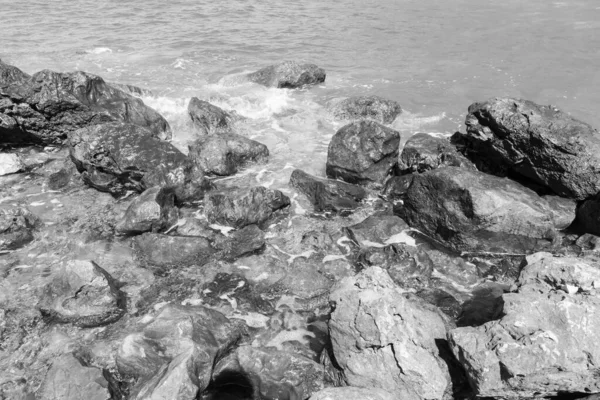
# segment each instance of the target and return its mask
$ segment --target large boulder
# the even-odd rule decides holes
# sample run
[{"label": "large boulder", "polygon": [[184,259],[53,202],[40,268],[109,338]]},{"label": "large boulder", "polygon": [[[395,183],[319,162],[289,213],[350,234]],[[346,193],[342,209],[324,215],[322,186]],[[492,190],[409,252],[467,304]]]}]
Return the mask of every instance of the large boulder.
[{"label": "large boulder", "polygon": [[435,169],[444,166],[453,166],[476,170],[474,164],[458,151],[447,139],[435,136],[425,133],[417,133],[410,138],[406,143],[400,155],[398,165],[398,169],[402,174],[413,173],[420,173]]},{"label": "large boulder", "polygon": [[177,222],[178,212],[174,204],[174,193],[172,190],[159,187],[152,187],[144,192],[131,203],[125,212],[123,217],[116,227],[117,232],[125,234],[136,234],[150,231],[157,232],[169,228]]},{"label": "large boulder", "polygon": [[443,399],[452,386],[447,366],[440,357],[436,342],[446,340],[446,322],[439,312],[419,299],[408,295],[396,286],[387,273],[382,268],[371,267],[353,277],[344,278],[333,289],[329,299],[335,304],[329,324],[333,351],[336,361],[344,371],[347,383],[351,386],[382,389],[394,394],[398,398],[410,398]]},{"label": "large boulder", "polygon": [[464,138],[466,155],[477,163],[479,169],[502,175],[508,173],[525,178],[561,196],[582,200],[600,192],[600,181],[596,178],[600,172],[600,136],[597,130],[552,106],[541,106],[530,101],[510,98],[495,98],[485,102],[471,104],[466,118],[467,132]]},{"label": "large boulder", "polygon": [[402,112],[402,108],[398,102],[373,95],[368,96],[355,96],[340,100],[335,100],[329,103],[328,106],[335,118],[343,120],[349,120],[370,119],[383,124],[391,124]]},{"label": "large boulder", "polygon": [[[124,195],[127,191],[141,192],[152,186],[170,183],[174,186],[182,186],[186,181],[186,175],[192,168],[188,166],[189,162],[185,155],[168,142],[163,141],[153,136],[151,132],[144,128],[132,124],[110,123],[83,128],[69,134],[70,156],[82,175],[85,182],[98,190],[111,193],[116,196]],[[209,186],[202,182],[207,179],[200,173],[194,180],[201,187]]]},{"label": "large boulder", "polygon": [[35,397],[38,400],[80,400],[84,398],[88,400],[110,400],[113,398],[109,389],[109,381],[105,378],[102,370],[98,368],[83,365],[72,353],[62,355],[54,360],[51,367],[47,373],[41,386],[38,390]]},{"label": "large boulder", "polygon": [[207,388],[210,382],[214,367],[219,358],[231,351],[246,335],[244,327],[239,323],[231,322],[222,313],[200,306],[184,306],[173,304],[166,304],[157,315],[144,324],[138,332],[131,334],[124,339],[117,353],[116,360],[119,373],[123,376],[134,378],[137,382],[128,399],[133,400],[154,399],[195,400],[200,392]]},{"label": "large boulder", "polygon": [[23,246],[34,240],[34,231],[39,222],[38,219],[25,208],[21,207],[9,207],[0,209],[0,251],[10,250],[14,250]]},{"label": "large boulder", "polygon": [[31,142],[61,144],[71,132],[87,126],[114,121],[133,124],[148,129],[156,138],[167,139],[171,138],[171,130],[165,119],[155,111],[144,104],[142,100],[106,83],[101,77],[80,71],[71,73],[58,73],[47,70],[41,71],[29,77],[22,73],[15,72],[16,68],[0,62],[0,118],[0,143],[16,143]]},{"label": "large boulder", "polygon": [[201,134],[206,135],[221,132],[226,132],[230,131],[233,118],[229,113],[218,107],[206,101],[201,100],[196,97],[192,97],[188,105],[188,114],[189,114],[194,126],[198,129]]},{"label": "large boulder", "polygon": [[558,231],[568,227],[575,218],[575,203],[571,200],[555,197],[540,197],[533,191],[511,180],[457,167],[445,167],[414,176],[407,193],[402,212],[404,219],[412,226],[458,251],[510,253],[525,254],[549,248],[558,237]]},{"label": "large boulder", "polygon": [[228,189],[220,191],[209,192],[205,197],[205,213],[209,222],[240,228],[249,225],[255,224],[263,228],[281,210],[287,209],[290,204],[290,199],[278,190],[273,190],[260,186],[247,189]]},{"label": "large boulder", "polygon": [[364,120],[351,123],[339,129],[333,137],[329,145],[326,168],[327,177],[343,180],[350,183],[377,186],[382,184],[390,173],[397,162],[400,140],[400,134],[396,131],[373,121]]},{"label": "large boulder", "polygon": [[119,290],[118,283],[108,272],[92,261],[76,260],[66,262],[61,268],[57,270],[44,290],[38,306],[43,316],[52,322],[69,323],[82,327],[92,327],[104,325],[117,321],[125,312],[125,294]]},{"label": "large boulder", "polygon": [[600,284],[600,266],[580,258],[556,258],[547,253],[538,253],[527,258],[527,265],[523,270],[517,283],[518,291],[502,295],[503,305],[500,319],[486,323],[482,326],[458,328],[450,332],[449,338],[453,353],[464,367],[477,397],[511,398],[546,397],[562,395],[600,392],[600,383],[597,378],[600,351],[597,344],[600,339],[600,300],[598,296]]},{"label": "large boulder", "polygon": [[321,83],[325,81],[326,74],[324,69],[320,68],[314,64],[303,64],[293,61],[285,61],[280,63],[263,68],[246,76],[249,81],[269,87],[284,88],[294,88]]},{"label": "large boulder", "polygon": [[269,150],[264,144],[234,133],[219,133],[221,134],[207,136],[197,140],[189,146],[189,158],[203,171],[207,174],[212,175],[226,176],[235,174],[240,169],[250,163],[257,162],[266,162],[269,155]]},{"label": "large boulder", "polygon": [[341,212],[355,209],[359,207],[362,201],[366,199],[368,195],[367,191],[362,187],[336,180],[321,179],[308,174],[303,171],[297,169],[292,172],[289,184],[304,194],[314,206],[315,211],[320,212],[324,211]]}]

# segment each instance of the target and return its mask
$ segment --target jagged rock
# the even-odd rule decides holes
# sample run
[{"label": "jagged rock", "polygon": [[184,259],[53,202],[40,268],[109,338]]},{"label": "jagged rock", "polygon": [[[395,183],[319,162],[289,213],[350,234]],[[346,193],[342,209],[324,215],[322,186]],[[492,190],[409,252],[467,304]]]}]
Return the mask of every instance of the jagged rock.
[{"label": "jagged rock", "polygon": [[551,246],[558,234],[558,230],[568,227],[574,219],[575,203],[570,200],[554,197],[541,197],[531,190],[511,180],[457,167],[445,167],[414,176],[412,183],[407,192],[402,216],[411,225],[434,238],[448,244],[452,248],[458,251],[503,253],[531,253]]},{"label": "jagged rock", "polygon": [[129,123],[146,128],[157,138],[166,139],[171,138],[171,131],[165,119],[155,111],[144,104],[141,100],[106,83],[101,77],[80,71],[71,73],[58,73],[47,70],[41,71],[30,77],[23,73],[16,72],[16,68],[0,62],[0,85],[5,102],[0,108],[0,143],[24,143],[31,142],[61,144],[71,132],[87,126],[115,121]]},{"label": "jagged rock", "polygon": [[324,69],[320,68],[314,64],[301,64],[294,61],[285,61],[281,63],[263,68],[246,76],[249,81],[269,87],[284,88],[294,88],[321,83],[325,81],[326,74]]},{"label": "jagged rock", "polygon": [[[246,396],[238,398],[282,399],[306,399],[313,393],[323,388],[325,372],[323,366],[303,356],[284,351],[280,351],[273,348],[258,348],[246,345],[238,347],[233,354],[216,366],[209,393],[206,393],[202,400],[228,398],[227,395],[242,394]],[[243,393],[239,393],[242,385],[247,385]]]},{"label": "jagged rock", "polygon": [[208,136],[199,139],[189,146],[189,158],[202,170],[207,174],[225,176],[235,174],[240,169],[250,163],[254,162],[259,163],[266,162],[269,156],[269,150],[265,145],[237,134],[227,132]]},{"label": "jagged rock", "polygon": [[451,387],[451,381],[446,364],[438,355],[437,341],[446,339],[446,324],[439,312],[432,311],[431,307],[418,298],[405,296],[404,292],[397,287],[385,271],[377,267],[370,267],[354,277],[344,278],[333,289],[329,299],[336,303],[329,324],[334,355],[339,365],[344,371],[347,383],[351,386],[372,387],[385,390],[400,398],[442,399]]},{"label": "jagged rock", "polygon": [[241,228],[247,225],[255,224],[263,228],[275,215],[278,210],[284,209],[290,205],[290,199],[278,190],[273,190],[260,186],[247,189],[231,189],[215,192],[209,192],[205,197],[205,212],[209,222],[232,226],[237,228]]},{"label": "jagged rock", "polygon": [[174,190],[176,204],[181,205],[187,203],[193,203],[203,200],[206,192],[215,188],[214,184],[209,180],[201,169],[187,158],[182,165],[174,168],[167,163],[159,165],[153,170],[144,175],[141,182],[144,187],[158,186]]},{"label": "jagged rock", "polygon": [[0,176],[12,174],[23,171],[24,166],[18,154],[14,153],[0,153]]},{"label": "jagged rock", "polygon": [[391,177],[386,183],[382,191],[382,195],[386,198],[390,200],[395,203],[403,201],[410,185],[412,184],[413,174],[408,175],[396,176]]},{"label": "jagged rock", "polygon": [[230,235],[215,243],[215,247],[221,251],[222,257],[226,260],[233,260],[237,258],[257,252],[265,247],[265,233],[256,225],[249,225],[231,233]]},{"label": "jagged rock", "polygon": [[154,399],[195,400],[200,392],[207,388],[218,357],[231,351],[246,335],[244,327],[238,323],[232,322],[219,312],[200,306],[183,306],[169,303],[161,309],[158,315],[144,325],[141,330],[126,337],[119,348],[116,358],[117,367],[121,375],[136,378],[137,383],[129,397],[131,400]]},{"label": "jagged rock", "polygon": [[362,247],[383,247],[388,244],[393,243],[400,243],[407,240],[414,240],[405,233],[406,230],[410,229],[409,225],[401,218],[393,215],[380,214],[376,214],[368,217],[359,223],[348,227],[344,228],[344,233]]},{"label": "jagged rock", "polygon": [[178,211],[174,204],[174,191],[158,187],[153,187],[145,191],[130,204],[121,220],[116,227],[117,232],[125,234],[136,234],[146,232],[157,232],[169,228],[177,222],[178,215]]},{"label": "jagged rock", "polygon": [[85,366],[70,353],[58,357],[53,363],[35,397],[38,400],[79,400],[83,399],[92,400],[109,400],[113,399],[109,390],[109,383],[105,377],[102,370],[98,368]]},{"label": "jagged rock", "polygon": [[576,244],[578,246],[582,249],[585,250],[600,250],[600,237],[595,235],[589,234],[584,234],[577,239]]},{"label": "jagged rock", "polygon": [[358,208],[361,201],[367,198],[368,194],[362,187],[335,180],[321,179],[308,174],[303,171],[296,169],[291,175],[289,185],[304,193],[314,206],[316,212],[326,211],[341,212]]},{"label": "jagged rock", "polygon": [[74,260],[65,263],[54,275],[50,283],[44,288],[41,300],[38,306],[43,316],[51,321],[61,323],[70,323],[82,327],[93,327],[107,324],[117,321],[125,313],[125,294],[119,290],[117,283],[108,272],[92,261]]},{"label": "jagged rock", "polygon": [[133,85],[110,82],[109,85],[136,97],[150,96],[154,96],[154,94],[151,90]]},{"label": "jagged rock", "polygon": [[71,133],[69,137],[70,155],[77,168],[81,172],[85,182],[98,190],[108,192],[114,195],[122,195],[129,191],[142,192],[148,187],[143,180],[147,174],[163,173],[167,171],[183,175],[186,157],[170,143],[162,141],[152,136],[151,132],[137,125],[117,123],[110,123],[83,128]]},{"label": "jagged rock", "polygon": [[33,231],[38,223],[38,219],[26,209],[21,207],[9,207],[11,208],[0,209],[0,251],[13,250],[21,247],[31,242],[34,238]]},{"label": "jagged rock", "polygon": [[596,178],[600,172],[600,135],[597,130],[552,106],[540,106],[530,101],[510,98],[495,98],[485,102],[471,104],[466,118],[467,132],[460,140],[464,142],[466,155],[477,163],[479,169],[501,175],[508,173],[528,179],[544,187],[561,196],[582,200],[597,194],[600,190],[600,181]]},{"label": "jagged rock", "polygon": [[523,270],[517,284],[517,292],[504,294],[501,318],[478,327],[457,328],[449,333],[451,349],[464,368],[477,397],[514,398],[545,397],[578,393],[600,393],[600,384],[597,378],[597,368],[600,351],[596,345],[599,339],[600,303],[598,288],[600,284],[600,269],[597,264],[578,258],[556,258],[547,253],[538,253],[527,258],[527,265]]},{"label": "jagged rock", "polygon": [[[391,393],[381,389],[369,387],[352,387],[349,386],[345,387],[334,387],[326,388],[313,394],[308,400],[398,400],[397,396]],[[421,398],[415,394],[402,397],[402,400],[420,400]]]},{"label": "jagged rock", "polygon": [[383,124],[391,124],[402,112],[402,108],[398,102],[373,95],[368,96],[355,96],[340,100],[330,102],[328,105],[336,119],[347,120],[370,119]]},{"label": "jagged rock", "polygon": [[229,113],[218,107],[206,101],[201,100],[196,97],[192,97],[188,106],[188,113],[195,127],[204,135],[212,134],[218,132],[227,132],[231,130],[231,125],[233,121],[233,117]]},{"label": "jagged rock", "polygon": [[413,173],[420,173],[435,169],[444,166],[453,166],[476,170],[475,165],[459,152],[447,139],[433,136],[426,133],[417,133],[410,138],[406,143],[400,155],[398,163],[398,168],[402,174]]},{"label": "jagged rock", "polygon": [[134,238],[135,248],[142,260],[149,265],[161,269],[166,269],[172,267],[182,267],[190,265],[203,265],[210,261],[212,256],[217,252],[208,239],[202,237],[184,236],[172,236],[155,233],[145,233]]},{"label": "jagged rock", "polygon": [[333,137],[329,145],[326,168],[327,177],[343,180],[347,182],[366,185],[381,185],[396,165],[399,151],[400,136],[398,132],[373,121],[364,121],[352,122],[339,129]]}]

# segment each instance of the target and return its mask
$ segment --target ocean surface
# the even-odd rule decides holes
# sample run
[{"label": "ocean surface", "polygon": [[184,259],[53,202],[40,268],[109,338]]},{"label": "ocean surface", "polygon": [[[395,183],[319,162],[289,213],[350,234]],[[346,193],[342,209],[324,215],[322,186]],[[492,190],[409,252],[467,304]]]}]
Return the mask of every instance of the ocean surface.
[{"label": "ocean surface", "polygon": [[[184,151],[193,134],[186,112],[187,103],[193,95],[246,117],[239,132],[267,144],[272,154],[269,165],[253,167],[235,181],[284,188],[293,167],[323,176],[329,139],[342,124],[332,119],[325,106],[331,99],[360,94],[375,94],[399,101],[405,112],[391,125],[400,132],[404,141],[417,131],[447,134],[462,129],[468,105],[495,96],[514,96],[554,105],[595,126],[600,128],[600,2],[596,0],[573,0],[562,2],[546,0],[383,0],[372,2],[353,0],[324,1],[258,0],[207,1],[203,0],[8,1],[0,0],[0,58],[30,73],[46,68],[59,71],[81,70],[100,75],[110,82],[127,83],[150,89],[154,95],[143,99],[167,118],[174,130],[174,143]],[[325,84],[306,90],[269,89],[243,82],[239,75],[282,60],[312,61],[328,71]]]}]

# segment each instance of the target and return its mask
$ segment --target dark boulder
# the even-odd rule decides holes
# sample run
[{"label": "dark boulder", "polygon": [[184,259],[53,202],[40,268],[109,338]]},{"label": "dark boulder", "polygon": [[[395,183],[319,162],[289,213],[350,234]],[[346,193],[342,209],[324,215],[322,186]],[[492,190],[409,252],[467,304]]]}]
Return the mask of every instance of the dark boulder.
[{"label": "dark boulder", "polygon": [[80,400],[84,398],[88,400],[111,400],[113,398],[109,389],[109,382],[105,377],[104,371],[98,368],[83,365],[72,353],[61,355],[53,361],[52,365],[47,373],[41,386],[38,390],[35,397],[38,400]]},{"label": "dark boulder", "polygon": [[197,202],[203,200],[206,192],[215,188],[211,180],[207,178],[203,171],[188,158],[186,158],[183,163],[174,168],[170,163],[158,164],[155,169],[143,175],[142,182],[143,187],[148,187],[157,186],[172,189],[175,195],[175,200],[178,205]]},{"label": "dark boulder", "polygon": [[241,228],[248,225],[256,224],[262,228],[277,214],[279,210],[285,210],[290,204],[290,199],[278,190],[273,190],[260,186],[249,189],[229,189],[221,191],[209,192],[205,197],[205,212],[209,222],[232,226],[237,228]]},{"label": "dark boulder", "polygon": [[327,177],[343,180],[350,183],[377,186],[383,184],[397,162],[400,140],[400,134],[396,131],[386,127],[376,122],[364,120],[348,124],[338,130],[329,144],[326,168]]},{"label": "dark boulder", "polygon": [[341,100],[333,101],[327,104],[336,119],[347,120],[370,119],[383,124],[391,124],[402,112],[402,108],[398,102],[373,95],[368,96],[355,96]]},{"label": "dark boulder", "polygon": [[16,73],[13,68],[0,63],[0,86],[2,90],[1,97],[4,101],[0,107],[0,143],[12,143],[37,142],[55,144],[61,144],[71,132],[84,127],[114,121],[129,123],[146,128],[157,138],[166,139],[171,138],[171,131],[165,119],[155,111],[145,105],[143,101],[106,83],[101,77],[83,72],[58,73],[47,70],[38,72],[25,81],[25,75]]},{"label": "dark boulder", "polygon": [[408,190],[402,214],[407,222],[433,238],[447,244],[453,249],[459,251],[527,254],[545,248],[550,248],[558,236],[558,231],[569,226],[574,219],[575,203],[566,199],[541,197],[531,190],[513,181],[479,172],[457,167],[445,167],[414,176],[412,184]]},{"label": "dark boulder", "polygon": [[444,166],[453,166],[476,170],[476,166],[457,150],[447,139],[433,136],[426,133],[417,133],[410,138],[406,143],[400,155],[398,165],[398,169],[401,174],[416,173],[420,173],[435,169]]},{"label": "dark boulder", "polygon": [[511,174],[531,181],[561,196],[582,200],[597,194],[600,190],[600,182],[597,178],[600,171],[600,135],[597,130],[552,106],[540,106],[530,101],[510,98],[495,98],[482,103],[474,103],[469,107],[466,119],[467,133],[461,139],[465,145],[465,154],[477,164],[480,170],[500,175]]},{"label": "dark boulder", "polygon": [[234,133],[222,133],[220,134],[207,136],[199,139],[189,146],[189,157],[191,161],[207,174],[212,175],[226,176],[235,174],[240,169],[250,163],[254,162],[259,163],[267,161],[269,154],[268,148],[263,144]]},{"label": "dark boulder", "polygon": [[229,113],[218,107],[206,101],[201,100],[196,97],[192,97],[188,106],[188,113],[194,125],[198,129],[201,134],[206,135],[221,132],[227,132],[231,130],[231,125],[233,121],[233,117]]},{"label": "dark boulder", "polygon": [[265,244],[265,233],[256,225],[248,225],[231,233],[227,236],[216,239],[214,245],[220,252],[221,258],[230,261],[232,261],[237,258],[255,253],[264,248]]},{"label": "dark boulder", "polygon": [[158,232],[166,229],[177,223],[178,211],[174,204],[174,193],[172,190],[158,187],[153,187],[143,192],[140,196],[133,200],[127,209],[123,217],[116,227],[116,231],[123,234],[136,234],[146,232]]},{"label": "dark boulder", "polygon": [[[151,132],[144,128],[132,124],[110,123],[83,128],[69,134],[70,156],[82,175],[85,182],[98,190],[111,193],[116,196],[123,195],[128,191],[141,192],[150,187],[155,185],[159,179],[155,176],[172,172],[181,174],[182,178],[185,171],[181,170],[187,161],[186,156],[168,142],[163,141],[153,136]],[[146,185],[143,179],[149,174],[154,176],[155,180]],[[180,179],[176,176],[174,180]]]},{"label": "dark boulder", "polygon": [[217,252],[209,239],[203,237],[185,236],[173,236],[156,233],[145,233],[134,238],[134,246],[138,255],[145,264],[160,269],[167,269],[173,267],[183,267],[191,265],[203,265],[210,261],[212,256]]},{"label": "dark boulder", "polygon": [[69,323],[82,327],[92,327],[104,325],[117,321],[125,312],[125,294],[119,290],[118,284],[108,272],[92,261],[74,260],[65,263],[53,276],[50,283],[44,288],[42,297],[38,306],[43,316],[52,322]]},{"label": "dark boulder", "polygon": [[359,186],[342,182],[337,180],[321,179],[308,174],[303,171],[296,169],[291,175],[289,184],[304,194],[314,206],[315,211],[320,212],[324,211],[341,212],[358,208],[363,200],[367,198],[368,194],[366,190]]},{"label": "dark boulder", "polygon": [[29,243],[34,240],[33,232],[39,220],[26,209],[21,207],[11,207],[9,208],[0,209],[0,251],[11,250],[19,248]]},{"label": "dark boulder", "polygon": [[281,63],[263,68],[246,76],[249,81],[269,87],[284,88],[294,88],[321,83],[325,81],[326,74],[324,69],[320,68],[314,64],[302,64],[292,61],[286,61]]},{"label": "dark boulder", "polygon": [[386,183],[382,191],[382,195],[390,201],[394,203],[394,205],[401,204],[405,197],[411,184],[412,184],[413,174],[408,175],[396,176],[391,177]]},{"label": "dark boulder", "polygon": [[596,235],[600,235],[600,200],[597,196],[593,198],[585,201],[580,205],[577,211],[577,219],[576,223],[578,228],[584,232],[589,233]]}]

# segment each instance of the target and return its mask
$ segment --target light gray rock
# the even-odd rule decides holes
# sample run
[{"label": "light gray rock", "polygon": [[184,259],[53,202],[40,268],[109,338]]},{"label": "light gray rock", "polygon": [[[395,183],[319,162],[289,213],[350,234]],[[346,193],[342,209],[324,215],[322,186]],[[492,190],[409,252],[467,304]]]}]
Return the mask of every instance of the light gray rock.
[{"label": "light gray rock", "polygon": [[284,61],[284,62],[266,67],[247,75],[248,80],[268,87],[285,88],[296,88],[308,85],[312,85],[324,82],[326,75],[325,70],[314,64],[303,64],[293,61]]},{"label": "light gray rock", "polygon": [[24,166],[18,154],[14,153],[0,153],[0,176],[12,174],[23,171]]},{"label": "light gray rock", "polygon": [[[397,396],[384,390],[376,388],[369,388],[351,387],[333,387],[324,389],[312,395],[309,400],[400,400]],[[411,396],[402,397],[401,400],[416,400],[421,398],[415,395]]]},{"label": "light gray rock", "polygon": [[328,106],[335,118],[345,120],[370,119],[383,124],[391,124],[402,112],[402,108],[398,102],[373,95],[367,96],[355,96],[344,99],[331,101]]}]

